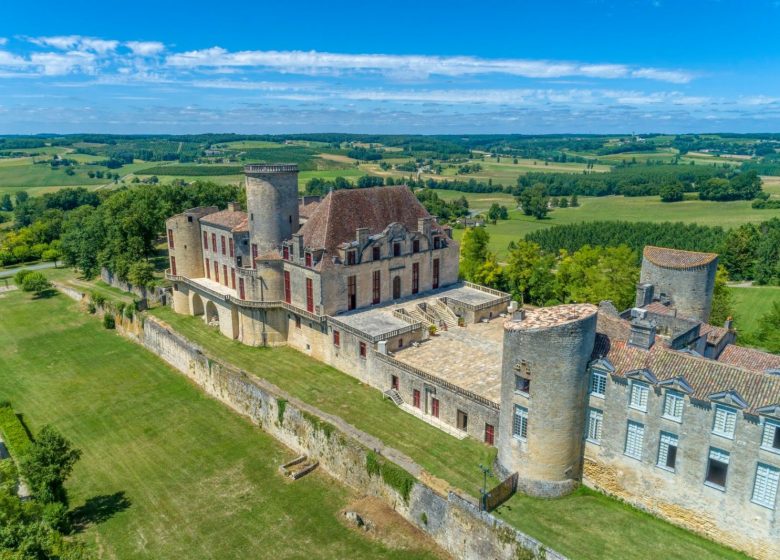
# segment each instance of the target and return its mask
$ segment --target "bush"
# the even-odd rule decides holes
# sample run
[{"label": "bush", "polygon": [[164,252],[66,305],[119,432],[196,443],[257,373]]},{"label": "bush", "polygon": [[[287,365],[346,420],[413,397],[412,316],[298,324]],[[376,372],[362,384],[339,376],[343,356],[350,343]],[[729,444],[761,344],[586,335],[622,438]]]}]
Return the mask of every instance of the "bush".
[{"label": "bush", "polygon": [[106,301],[105,297],[100,294],[96,292],[92,292],[90,295],[92,301],[95,305],[99,307],[103,307]]},{"label": "bush", "polygon": [[5,403],[0,406],[0,431],[10,454],[15,460],[19,461],[29,449],[32,443],[28,433],[18,416],[14,412],[9,404]]},{"label": "bush", "polygon": [[106,313],[103,317],[103,326],[107,329],[114,329],[115,327],[115,319],[114,315],[110,313]]},{"label": "bush", "polygon": [[21,288],[26,277],[34,272],[27,269],[20,269],[14,276],[14,282],[17,286]]},{"label": "bush", "polygon": [[89,301],[87,305],[87,311],[91,314],[95,314],[97,310],[97,308],[94,302],[93,301]]},{"label": "bush", "polygon": [[437,328],[435,325],[431,324],[428,328],[428,332],[430,336],[435,336],[437,332]]},{"label": "bush", "polygon": [[33,292],[38,296],[51,289],[52,285],[43,273],[34,271],[26,275],[25,275],[21,285],[22,290],[28,292]]},{"label": "bush", "polygon": [[373,450],[366,453],[366,470],[370,476],[380,475],[383,481],[389,486],[395,489],[402,497],[407,504],[408,503],[411,491],[417,481],[412,475],[402,468],[393,463],[382,460]]}]

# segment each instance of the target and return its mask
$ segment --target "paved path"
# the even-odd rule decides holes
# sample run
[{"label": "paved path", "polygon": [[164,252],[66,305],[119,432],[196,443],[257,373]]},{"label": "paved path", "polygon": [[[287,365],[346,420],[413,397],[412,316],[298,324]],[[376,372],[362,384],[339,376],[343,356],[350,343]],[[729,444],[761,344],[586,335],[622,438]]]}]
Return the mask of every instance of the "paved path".
[{"label": "paved path", "polygon": [[0,270],[0,278],[13,277],[18,271],[23,269],[32,270],[38,270],[51,268],[55,268],[55,263],[51,262],[44,262],[31,265],[24,266],[20,266],[15,268],[9,269],[4,269]]}]

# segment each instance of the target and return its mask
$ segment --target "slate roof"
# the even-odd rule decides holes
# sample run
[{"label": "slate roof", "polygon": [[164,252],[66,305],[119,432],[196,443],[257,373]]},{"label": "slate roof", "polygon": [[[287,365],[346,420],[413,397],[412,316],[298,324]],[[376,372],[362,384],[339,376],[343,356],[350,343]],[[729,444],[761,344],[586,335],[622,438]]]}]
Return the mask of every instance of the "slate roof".
[{"label": "slate roof", "polygon": [[406,185],[354,189],[343,189],[332,191],[319,204],[299,231],[303,236],[304,246],[314,249],[324,249],[331,254],[335,254],[339,245],[345,242],[353,241],[356,237],[356,229],[363,227],[369,228],[369,235],[380,233],[391,223],[400,223],[410,230],[416,232],[419,218],[431,217],[428,212]]},{"label": "slate roof", "polygon": [[754,349],[737,346],[733,344],[729,344],[724,349],[718,358],[719,362],[757,371],[765,371],[769,369],[780,369],[780,355],[773,354]]},{"label": "slate roof", "polygon": [[240,211],[223,210],[205,216],[200,218],[200,222],[209,225],[223,228],[235,232],[239,232],[248,231],[248,217],[246,212]]},{"label": "slate roof", "polygon": [[714,253],[707,253],[687,251],[653,246],[649,245],[644,247],[643,256],[652,263],[662,267],[682,270],[706,265],[717,259],[718,255]]}]

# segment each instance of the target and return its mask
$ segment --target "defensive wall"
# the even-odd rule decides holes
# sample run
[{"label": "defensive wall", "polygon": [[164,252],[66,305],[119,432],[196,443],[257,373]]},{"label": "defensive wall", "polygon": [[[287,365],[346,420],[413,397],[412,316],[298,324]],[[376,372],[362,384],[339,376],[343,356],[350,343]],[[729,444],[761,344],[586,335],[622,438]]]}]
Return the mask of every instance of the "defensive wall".
[{"label": "defensive wall", "polygon": [[[206,393],[247,418],[297,453],[316,459],[327,473],[356,491],[382,499],[408,521],[427,533],[446,551],[456,558],[481,560],[485,558],[497,559],[538,558],[565,560],[565,556],[545,547],[537,540],[517,530],[491,514],[480,511],[475,500],[461,495],[449,488],[446,482],[435,479],[409,457],[333,415],[328,414],[295,398],[269,382],[208,356],[197,346],[154,317],[136,314],[117,318],[117,332],[141,344],[196,384]],[[86,295],[69,289],[64,293],[73,299],[86,303]],[[98,316],[106,311],[98,310]]]}]

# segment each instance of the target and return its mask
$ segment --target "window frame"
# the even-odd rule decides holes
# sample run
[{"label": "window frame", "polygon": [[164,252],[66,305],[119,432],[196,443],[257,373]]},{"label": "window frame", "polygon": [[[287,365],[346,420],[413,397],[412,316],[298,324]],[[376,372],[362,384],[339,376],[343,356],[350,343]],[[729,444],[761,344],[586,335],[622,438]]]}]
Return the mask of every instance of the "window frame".
[{"label": "window frame", "polygon": [[[606,391],[607,383],[607,374],[599,370],[591,369],[591,376],[590,389],[589,394],[596,397],[604,399]],[[595,386],[597,377],[603,379],[603,392],[596,392]]]},{"label": "window frame", "polygon": [[[629,404],[629,408],[646,413],[648,410],[650,387],[648,383],[632,379],[630,383]],[[635,388],[640,395],[639,400],[639,405],[634,403]],[[641,394],[644,394],[644,405],[642,405],[642,399]]]},{"label": "window frame", "polygon": [[[776,466],[763,463],[757,463],[756,468],[756,472],[754,476],[754,481],[753,488],[751,492],[751,502],[762,507],[772,510],[776,510],[777,504],[778,490],[780,487],[780,469]],[[769,476],[769,474],[765,475],[768,480],[764,483],[767,485],[774,483],[774,487],[771,491],[772,494],[771,499],[767,499],[766,501],[756,497],[757,486],[759,479],[759,474],[762,468],[773,474],[774,481]]]},{"label": "window frame", "polygon": [[528,435],[528,408],[515,404],[513,409],[512,426],[512,437],[523,442],[527,441]]},{"label": "window frame", "polygon": [[[719,404],[716,404],[713,416],[712,431],[713,434],[723,438],[732,440],[735,439],[737,418],[737,411],[735,408],[725,405]],[[733,417],[733,427],[730,433],[726,431],[720,431],[717,429],[718,419],[718,413],[723,411],[724,417],[724,428],[728,428],[728,418]]]},{"label": "window frame", "polygon": [[333,344],[336,348],[340,348],[340,331],[336,329],[334,329],[332,333],[333,337]]},{"label": "window frame", "polygon": [[[704,485],[721,491],[725,491],[727,486],[730,460],[730,452],[714,447],[710,447],[707,457]],[[723,479],[723,485],[709,480],[711,474],[712,462],[714,461],[725,465],[725,473]],[[718,458],[713,457],[713,454],[717,454],[726,458],[725,462]]]},{"label": "window frame", "polygon": [[[684,394],[678,391],[667,389],[664,395],[664,399],[662,407],[662,418],[676,422],[681,423],[684,411],[685,399]],[[671,414],[667,414],[667,403],[669,402],[670,398],[679,402],[680,414],[677,416]],[[676,405],[672,405],[676,408]]]},{"label": "window frame", "polygon": [[[517,394],[528,396],[530,395],[530,384],[531,380],[522,376],[519,374],[515,374],[515,382],[514,393]],[[518,386],[520,385],[524,385],[525,389]]]},{"label": "window frame", "polygon": [[[780,421],[765,418],[760,447],[762,449],[775,454],[780,454]],[[771,428],[775,432],[768,439],[767,435],[770,431]],[[769,439],[773,440],[770,445],[766,445],[765,442]],[[778,443],[778,447],[773,446],[776,440]]]},{"label": "window frame", "polygon": [[[588,407],[588,415],[586,421],[586,441],[597,445],[601,445],[601,443],[603,432],[603,410],[591,407]],[[596,430],[596,437],[592,437],[593,425],[594,415],[598,423]]]},{"label": "window frame", "polygon": [[365,342],[361,341],[359,343],[359,357],[363,359],[366,359],[367,355],[367,346]]},{"label": "window frame", "polygon": [[[656,466],[661,469],[674,473],[677,472],[677,462],[679,446],[679,435],[670,432],[660,431],[658,450],[656,461]],[[674,446],[674,465],[669,467],[669,449]],[[669,441],[664,441],[664,437],[668,440],[674,440],[673,444]],[[664,458],[663,465],[661,461],[662,454]],[[665,453],[663,446],[666,445]]]},{"label": "window frame", "polygon": [[[628,420],[627,423],[626,435],[624,445],[624,455],[633,459],[641,461],[642,459],[644,447],[645,425],[642,423]],[[638,447],[636,454],[629,452],[629,445],[631,433],[631,429],[632,425],[637,427],[642,430],[638,439]]]}]

